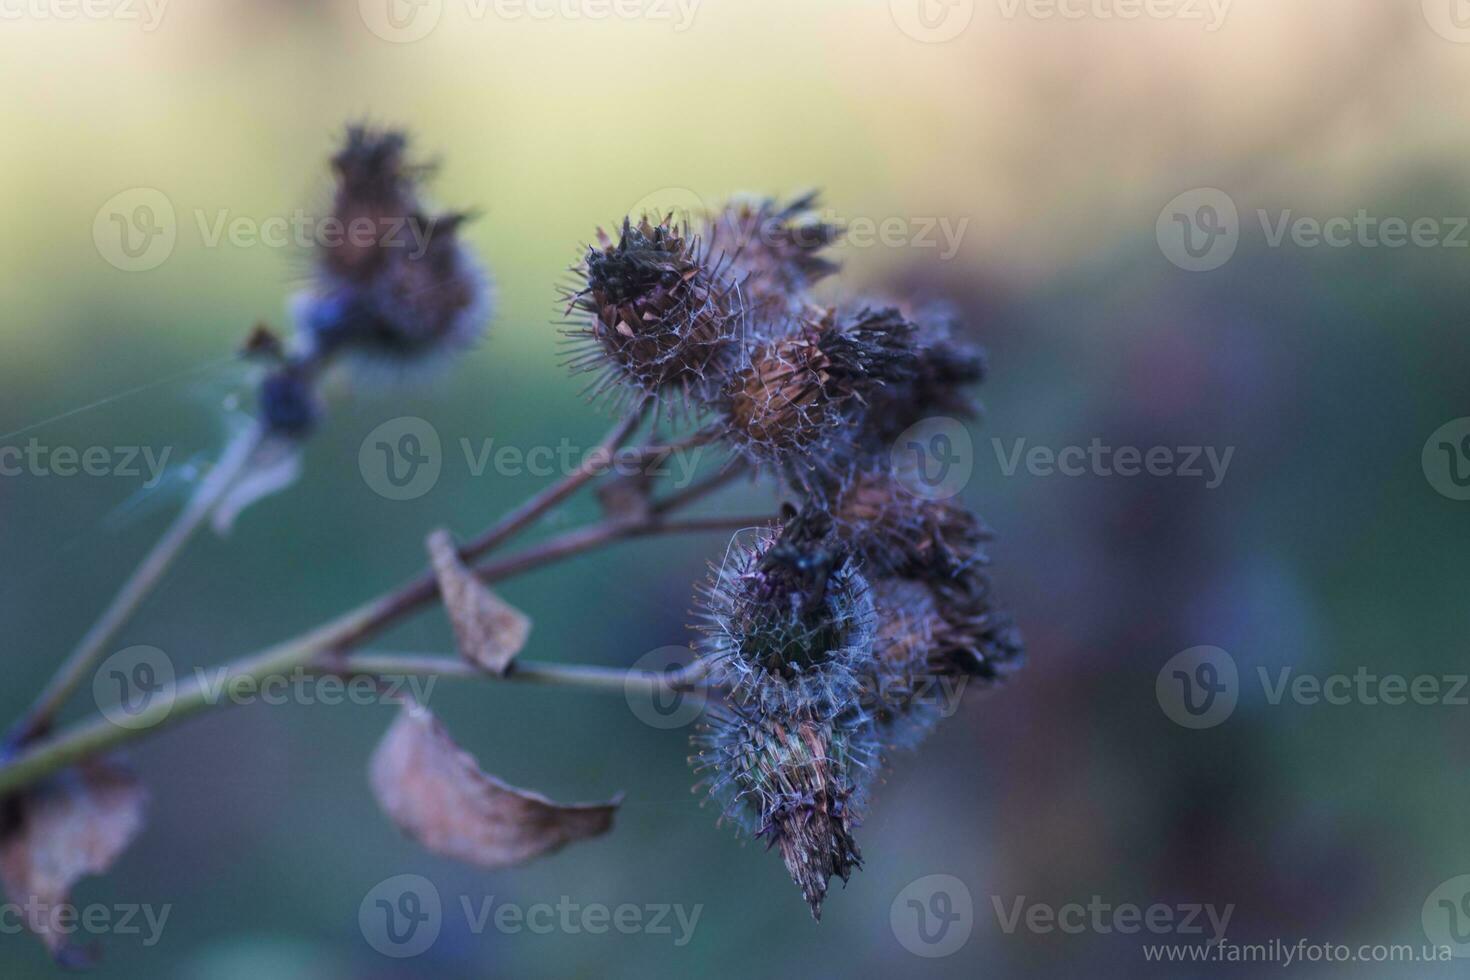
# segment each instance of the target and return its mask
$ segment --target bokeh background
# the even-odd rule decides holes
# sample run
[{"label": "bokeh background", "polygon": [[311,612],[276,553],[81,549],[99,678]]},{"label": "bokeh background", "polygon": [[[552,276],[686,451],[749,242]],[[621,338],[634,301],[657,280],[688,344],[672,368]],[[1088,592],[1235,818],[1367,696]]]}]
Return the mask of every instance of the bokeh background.
[{"label": "bokeh background", "polygon": [[[1470,870],[1470,705],[1270,704],[1256,673],[1454,675],[1466,672],[1469,504],[1439,492],[1420,461],[1431,432],[1470,412],[1465,235],[1452,219],[1470,214],[1465,101],[1470,55],[1452,0],[1234,0],[1222,13],[1124,19],[1090,4],[1073,20],[993,0],[704,0],[692,9],[647,4],[644,17],[516,16],[457,0],[397,9],[410,34],[393,34],[382,3],[171,0],[155,25],[142,4],[64,20],[57,0],[36,0],[0,20],[0,214],[1,445],[169,447],[177,472],[151,493],[136,476],[0,478],[4,674],[0,714],[15,715],[152,541],[186,488],[187,464],[219,450],[232,400],[249,409],[245,375],[229,354],[257,318],[281,324],[306,267],[300,249],[209,243],[220,216],[256,222],[324,205],[330,187],[322,164],[346,120],[404,124],[442,165],[436,200],[482,212],[468,233],[499,281],[500,315],[486,344],[443,375],[339,391],[298,486],[247,511],[229,540],[202,537],[118,641],[161,647],[182,670],[241,654],[301,630],[421,569],[425,533],[440,525],[468,535],[545,481],[470,472],[452,447],[435,490],[409,503],[375,495],[356,465],[365,434],[401,414],[431,420],[446,442],[588,446],[606,426],[558,364],[555,289],[591,234],[637,204],[822,187],[833,218],[898,223],[904,243],[846,246],[846,294],[939,294],[957,305],[993,359],[966,497],[997,530],[996,578],[1028,638],[1030,666],[1004,689],[973,698],[917,752],[897,759],[860,834],[867,865],[813,923],[776,857],[737,842],[690,793],[686,737],[642,725],[620,698],[511,685],[440,684],[430,704],[491,772],[567,801],[628,793],[613,834],[516,871],[484,874],[424,854],[376,813],[364,767],[391,707],[259,706],[214,713],[137,746],[132,755],[154,793],[149,828],[109,876],[82,885],[76,902],[172,904],[161,942],[106,935],[102,976],[164,978],[707,976],[1261,976],[1267,966],[1148,964],[1140,935],[1006,933],[995,903],[1234,904],[1233,941],[1428,944],[1421,912],[1431,891]],[[726,541],[707,535],[630,544],[521,578],[501,590],[537,621],[528,657],[617,666],[684,639],[692,586]],[[702,905],[691,943],[660,935],[470,933],[458,897],[503,902]],[[1234,448],[1227,478],[1006,475],[994,445],[1086,446],[1096,437],[1113,446]],[[359,931],[358,904],[377,883],[404,872],[428,876],[451,909],[438,943],[414,961],[381,957]],[[1154,681],[1171,656],[1200,644],[1224,648],[1240,667],[1239,707],[1223,725],[1189,731],[1161,710]],[[903,888],[932,873],[958,877],[974,903],[973,931],[957,953],[931,960],[904,948],[889,913]],[[110,199],[141,187],[164,194],[175,213],[176,243],[156,267],[125,272],[93,238]],[[1272,245],[1257,214],[1439,220],[1440,240],[1425,247]],[[1186,271],[1158,225],[1180,193],[1221,190],[1239,210],[1237,251],[1209,272]],[[1295,976],[1457,976],[1456,964],[1323,963],[1292,966]],[[448,626],[431,610],[384,638],[388,650],[449,650]],[[55,972],[33,938],[0,934],[0,973],[22,978]],[[965,227],[955,255],[911,240],[925,221]],[[585,499],[557,510],[527,542],[596,516]],[[736,489],[707,512],[759,509],[763,493]]]}]

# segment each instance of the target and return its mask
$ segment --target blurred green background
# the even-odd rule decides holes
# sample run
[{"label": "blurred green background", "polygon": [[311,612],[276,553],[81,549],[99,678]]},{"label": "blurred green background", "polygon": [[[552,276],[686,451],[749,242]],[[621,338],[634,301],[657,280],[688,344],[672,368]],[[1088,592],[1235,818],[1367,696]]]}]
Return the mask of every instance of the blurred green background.
[{"label": "blurred green background", "polygon": [[[1031,664],[1008,687],[976,698],[885,778],[859,838],[868,864],[813,924],[776,856],[737,842],[691,794],[685,734],[645,727],[621,699],[523,686],[439,684],[430,704],[489,771],[564,801],[628,794],[613,833],[517,871],[482,874],[424,854],[378,815],[364,779],[366,757],[393,715],[390,707],[259,706],[209,714],[132,752],[154,796],[148,829],[110,875],[81,885],[76,902],[173,905],[161,942],[106,935],[103,976],[160,978],[710,976],[1257,976],[1268,968],[1145,964],[1139,936],[1005,933],[994,903],[1234,903],[1234,941],[1427,944],[1420,908],[1440,883],[1470,872],[1470,706],[1269,704],[1256,670],[1446,676],[1466,671],[1469,504],[1436,492],[1420,463],[1430,433],[1470,411],[1464,247],[1273,246],[1257,216],[1452,218],[1470,213],[1464,92],[1470,56],[1427,3],[1235,0],[1215,30],[1186,17],[1061,19],[1003,3],[907,4],[902,0],[703,0],[687,25],[672,17],[508,16],[458,0],[428,3],[434,29],[415,41],[382,37],[382,3],[172,0],[157,21],[59,15],[39,0],[0,20],[0,205],[9,233],[0,237],[0,432],[0,445],[153,446],[180,464],[218,451],[228,402],[250,396],[229,353],[257,318],[280,324],[308,266],[300,249],[208,243],[220,216],[257,222],[326,204],[325,159],[347,120],[406,125],[442,164],[435,200],[482,212],[468,235],[495,272],[500,313],[487,343],[449,370],[393,389],[339,390],[298,486],[247,511],[229,540],[202,536],[118,642],[163,648],[182,670],[242,654],[306,628],[420,570],[430,529],[472,533],[546,481],[470,473],[454,447],[460,438],[518,446],[592,443],[607,425],[558,365],[556,288],[592,233],[636,205],[822,188],[832,216],[852,222],[968,222],[956,256],[914,243],[844,247],[846,295],[940,295],[960,307],[994,363],[967,497],[997,530],[996,581],[1027,635]],[[0,715],[16,715],[159,532],[177,498],[130,477],[0,478],[6,648]],[[685,639],[692,588],[726,541],[710,535],[630,543],[510,582],[501,591],[537,621],[527,658],[616,665]],[[702,905],[692,943],[658,935],[472,934],[457,911],[459,896],[510,902]],[[1235,447],[1226,481],[1004,473],[990,442]],[[452,910],[435,947],[414,961],[380,957],[358,929],[358,903],[380,881],[405,872],[429,877]],[[431,420],[448,447],[442,479],[424,498],[396,503],[371,492],[356,463],[366,433],[402,414]],[[1157,673],[1174,654],[1200,644],[1229,650],[1244,678],[1239,707],[1224,725],[1195,732],[1171,723],[1154,695]],[[932,873],[957,876],[974,900],[973,933],[956,954],[928,960],[907,951],[889,909],[908,883]],[[1172,263],[1155,227],[1177,194],[1218,187],[1239,207],[1239,250],[1219,269],[1188,273]],[[176,213],[177,244],[156,268],[124,272],[93,241],[94,224],[113,196],[140,187],[162,192]],[[1301,976],[1452,977],[1459,964],[1294,965]],[[432,610],[375,644],[388,650],[449,650],[448,625]],[[17,978],[54,973],[32,937],[0,934],[0,972]],[[535,528],[527,542],[596,516],[580,499]],[[761,510],[769,496],[746,488],[707,504],[706,513]]]}]

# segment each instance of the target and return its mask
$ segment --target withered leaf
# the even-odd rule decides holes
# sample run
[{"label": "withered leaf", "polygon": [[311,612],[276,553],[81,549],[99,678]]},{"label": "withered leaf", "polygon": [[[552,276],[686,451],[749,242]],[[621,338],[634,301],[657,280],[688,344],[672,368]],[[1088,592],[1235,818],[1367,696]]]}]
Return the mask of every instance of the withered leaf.
[{"label": "withered leaf", "polygon": [[245,470],[235,481],[215,507],[211,516],[211,527],[221,538],[230,534],[239,515],[253,504],[289,488],[301,477],[301,457],[299,449],[295,444],[286,440],[273,439],[256,449]]},{"label": "withered leaf", "polygon": [[447,531],[440,530],[431,534],[427,540],[429,555],[456,638],[459,651],[465,659],[498,676],[504,676],[528,640],[532,624],[528,617],[502,599],[476,578],[474,574],[460,559],[452,538]]},{"label": "withered leaf", "polygon": [[59,962],[80,966],[90,958],[86,952],[70,945],[58,915],[67,907],[72,887],[83,877],[105,873],[141,830],[147,795],[131,771],[116,762],[94,760],[64,771],[5,800],[3,822],[0,828],[0,881],[12,903],[20,908],[22,920],[43,942]]},{"label": "withered leaf", "polygon": [[458,746],[428,709],[414,703],[405,706],[374,752],[370,767],[370,783],[380,807],[398,828],[433,852],[487,869],[503,869],[558,850],[566,844],[608,832],[621,798],[600,804],[559,805],[538,794],[513,787],[482,771],[472,756]]}]

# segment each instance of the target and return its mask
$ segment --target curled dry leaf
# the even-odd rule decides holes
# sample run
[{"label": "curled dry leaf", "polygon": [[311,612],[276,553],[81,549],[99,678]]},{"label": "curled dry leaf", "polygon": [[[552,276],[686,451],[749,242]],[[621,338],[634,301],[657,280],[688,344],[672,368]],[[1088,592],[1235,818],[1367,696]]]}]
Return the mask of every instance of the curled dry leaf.
[{"label": "curled dry leaf", "polygon": [[620,799],[601,804],[559,805],[538,794],[509,786],[481,770],[473,757],[459,747],[427,708],[413,703],[405,706],[375,751],[370,766],[370,783],[380,807],[401,830],[433,852],[487,869],[506,868],[558,850],[568,843],[601,835],[609,830]]},{"label": "curled dry leaf", "polygon": [[502,599],[477,579],[473,572],[460,559],[452,538],[447,531],[439,530],[428,536],[427,545],[431,561],[461,654],[465,659],[498,676],[504,676],[528,640],[532,624],[528,617]]},{"label": "curled dry leaf", "polygon": [[289,488],[301,477],[301,459],[299,447],[291,441],[283,439],[269,439],[256,449],[245,470],[229,488],[211,514],[211,528],[221,537],[229,535],[238,516],[251,505]]},{"label": "curled dry leaf", "polygon": [[58,916],[68,905],[71,888],[83,877],[105,873],[141,830],[147,795],[131,772],[116,762],[95,760],[65,771],[4,801],[3,825],[0,829],[0,881],[12,903],[20,909],[23,923],[44,942],[58,962],[80,966],[91,958],[86,952],[70,945]]}]

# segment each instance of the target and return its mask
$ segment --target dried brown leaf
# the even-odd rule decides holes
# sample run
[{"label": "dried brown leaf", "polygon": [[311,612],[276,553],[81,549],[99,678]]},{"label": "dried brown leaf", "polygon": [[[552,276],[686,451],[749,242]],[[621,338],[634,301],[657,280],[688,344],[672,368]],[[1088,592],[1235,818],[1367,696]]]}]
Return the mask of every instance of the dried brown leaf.
[{"label": "dried brown leaf", "polygon": [[90,958],[86,952],[70,945],[55,916],[68,905],[71,888],[84,877],[105,873],[141,830],[147,795],[131,771],[114,762],[95,760],[65,771],[4,801],[4,825],[0,832],[0,881],[10,899],[20,910],[25,926],[38,936],[60,963],[80,965]]},{"label": "dried brown leaf", "polygon": [[460,559],[452,538],[447,531],[439,530],[429,536],[427,543],[432,565],[455,633],[459,651],[465,659],[498,676],[504,676],[528,640],[532,625],[531,620],[484,585]]},{"label": "dried brown leaf", "polygon": [[419,704],[406,705],[375,751],[370,766],[370,783],[380,807],[401,830],[433,852],[488,869],[503,869],[558,850],[568,843],[601,835],[609,830],[621,798],[602,804],[559,805],[538,794],[513,787],[482,771],[472,756],[460,748],[431,713]]}]

